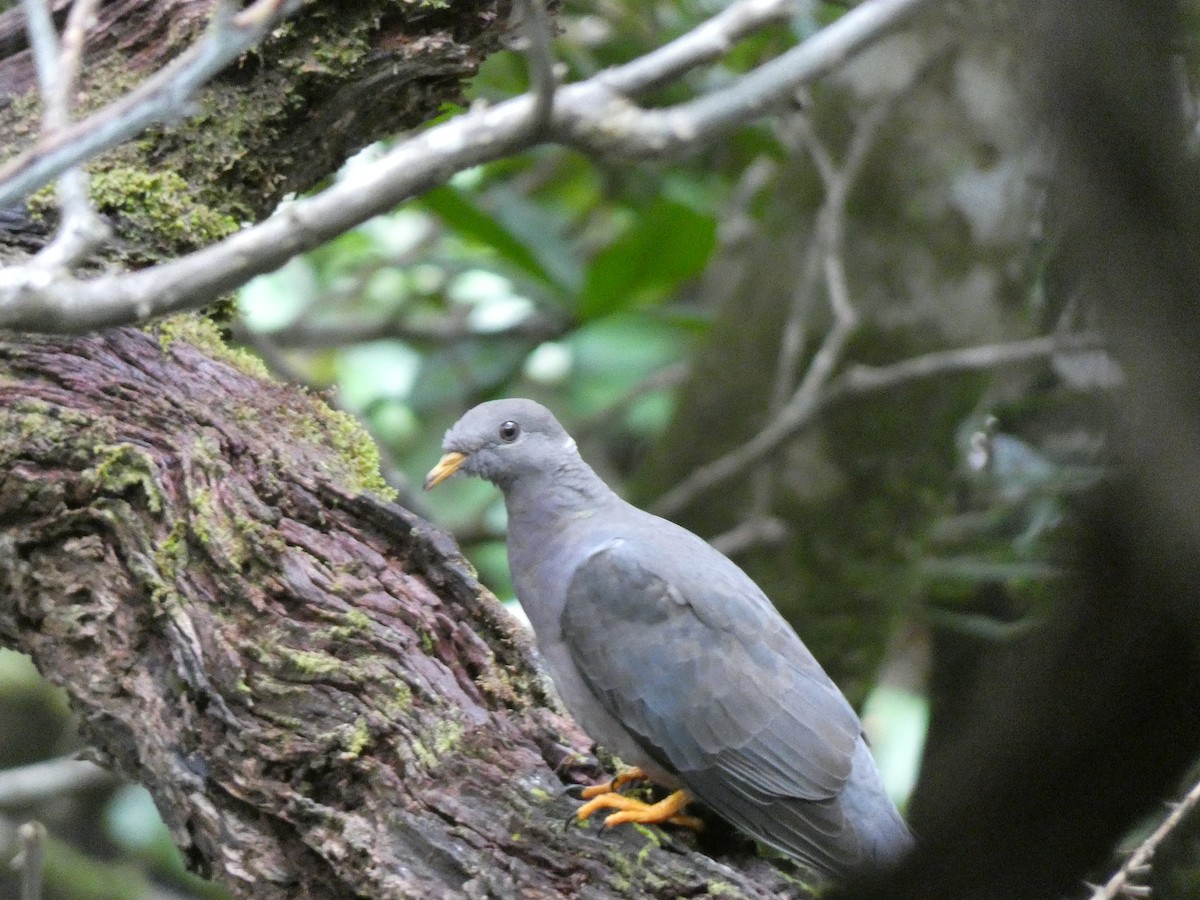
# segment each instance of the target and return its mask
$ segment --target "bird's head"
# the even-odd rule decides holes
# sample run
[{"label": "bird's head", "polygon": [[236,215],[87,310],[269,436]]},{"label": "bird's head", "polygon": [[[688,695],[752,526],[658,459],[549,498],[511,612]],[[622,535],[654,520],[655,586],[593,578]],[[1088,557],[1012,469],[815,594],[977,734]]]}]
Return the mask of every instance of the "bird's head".
[{"label": "bird's head", "polygon": [[567,461],[578,458],[575,442],[546,408],[527,399],[505,399],[482,403],[468,411],[446,434],[443,443],[444,454],[425,479],[424,486],[428,491],[457,471],[482,477],[504,489],[523,475],[556,471]]}]

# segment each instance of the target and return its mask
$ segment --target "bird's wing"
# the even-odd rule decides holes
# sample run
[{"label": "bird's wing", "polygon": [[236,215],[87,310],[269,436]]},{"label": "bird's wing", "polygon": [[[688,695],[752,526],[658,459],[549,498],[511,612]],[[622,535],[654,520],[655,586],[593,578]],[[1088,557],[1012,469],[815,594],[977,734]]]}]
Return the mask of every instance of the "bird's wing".
[{"label": "bird's wing", "polygon": [[853,710],[788,625],[740,570],[706,546],[689,569],[646,558],[631,541],[613,540],[586,559],[569,582],[562,620],[563,636],[580,673],[597,697],[656,761],[679,776],[695,795],[751,834],[826,871],[837,871],[857,863],[862,850],[837,798],[848,778],[861,727]]}]

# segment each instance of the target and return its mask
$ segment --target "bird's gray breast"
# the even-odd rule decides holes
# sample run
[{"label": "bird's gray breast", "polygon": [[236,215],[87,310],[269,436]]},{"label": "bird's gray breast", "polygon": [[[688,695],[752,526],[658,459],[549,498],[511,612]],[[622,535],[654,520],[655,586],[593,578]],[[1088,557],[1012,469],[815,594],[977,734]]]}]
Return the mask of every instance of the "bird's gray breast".
[{"label": "bird's gray breast", "polygon": [[564,527],[551,535],[543,533],[540,540],[522,540],[522,529],[509,529],[509,559],[515,592],[534,630],[541,656],[564,705],[589,736],[627,764],[639,766],[665,787],[678,787],[675,776],[650,757],[628,731],[599,700],[579,671],[574,657],[563,635],[562,618],[568,586],[579,567],[618,538],[586,520]]}]

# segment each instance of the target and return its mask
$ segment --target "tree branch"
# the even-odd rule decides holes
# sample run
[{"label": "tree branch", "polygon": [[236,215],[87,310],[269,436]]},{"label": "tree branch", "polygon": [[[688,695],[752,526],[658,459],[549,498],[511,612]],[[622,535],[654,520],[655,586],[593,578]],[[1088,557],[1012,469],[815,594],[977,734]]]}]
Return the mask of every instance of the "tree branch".
[{"label": "tree branch", "polygon": [[776,417],[748,441],[718,459],[699,468],[655,502],[651,508],[659,515],[672,516],[704,493],[740,475],[811,424],[822,411],[840,400],[895,388],[916,380],[970,371],[982,371],[1007,365],[1045,360],[1058,353],[1098,347],[1099,339],[1093,335],[1052,335],[1005,343],[934,352],[911,358],[889,366],[874,367],[855,365],[836,378],[811,402],[798,392]]},{"label": "tree branch", "polygon": [[21,806],[39,802],[60,794],[114,783],[115,777],[111,772],[91,762],[72,758],[60,758],[0,771],[0,806]]},{"label": "tree branch", "polygon": [[[42,139],[48,140],[69,127],[71,101],[81,61],[84,34],[88,23],[94,16],[96,0],[79,0],[72,7],[68,19],[61,50],[50,10],[45,0],[24,0],[23,6],[43,99]],[[31,265],[51,271],[71,265],[108,237],[110,231],[92,207],[88,193],[88,179],[82,168],[75,167],[63,172],[58,184],[58,196],[63,215],[59,231],[54,240],[37,254]]]},{"label": "tree branch", "polygon": [[[700,143],[763,113],[772,102],[781,102],[800,84],[824,74],[855,51],[888,32],[930,0],[869,0],[768,66],[750,75],[706,105],[645,112],[612,92],[615,83],[631,94],[651,89],[661,73],[707,59],[720,41],[737,39],[749,22],[762,23],[768,11],[773,18],[783,10],[779,4],[762,5],[763,0],[742,0],[749,11],[740,18],[728,11],[656,54],[557,91],[549,129],[538,128],[535,96],[525,95],[490,108],[473,110],[399,144],[375,163],[313,197],[291,203],[268,220],[185,257],[133,273],[78,280],[15,267],[0,273],[0,327],[56,332],[82,332],[197,307],[378,214],[445,181],[457,171],[516,153],[547,139],[601,153],[647,156]],[[206,39],[200,48],[213,43],[212,55],[233,43]],[[190,91],[202,68],[196,64],[184,86]],[[8,189],[18,197],[35,182],[22,182],[24,189]],[[248,29],[236,31],[236,40],[248,40]]]},{"label": "tree branch", "polygon": [[191,867],[212,874],[239,896],[259,900],[361,896],[645,897],[702,895],[718,882],[729,895],[751,898],[795,897],[795,888],[767,862],[725,846],[721,863],[697,851],[687,835],[668,838],[632,829],[563,828],[576,803],[564,788],[600,775],[578,728],[556,711],[533,660],[528,636],[478,582],[446,534],[362,488],[376,482],[361,439],[312,395],[238,369],[236,354],[219,361],[195,349],[212,335],[114,329],[76,340],[0,336],[0,637],[33,658],[41,671],[69,692],[85,738],[109,755],[116,770],[148,787]]},{"label": "tree branch", "polygon": [[1141,874],[1148,868],[1155,852],[1164,839],[1173,831],[1200,802],[1200,782],[1196,782],[1181,801],[1177,803],[1161,824],[1147,837],[1104,885],[1095,890],[1090,900],[1117,900],[1121,897],[1133,897],[1138,895],[1130,884],[1131,877]]}]

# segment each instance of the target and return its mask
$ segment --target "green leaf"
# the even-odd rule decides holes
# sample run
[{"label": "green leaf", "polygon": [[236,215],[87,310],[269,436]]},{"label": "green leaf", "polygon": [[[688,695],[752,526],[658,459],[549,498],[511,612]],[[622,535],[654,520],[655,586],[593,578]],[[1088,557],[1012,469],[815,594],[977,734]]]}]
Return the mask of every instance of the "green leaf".
[{"label": "green leaf", "polygon": [[715,245],[716,223],[713,217],[699,213],[686,205],[659,197],[647,208],[628,231],[598,254],[587,269],[578,307],[578,317],[586,320],[648,303],[662,298],[683,282],[696,276],[704,269]]},{"label": "green leaf", "polygon": [[564,226],[560,217],[550,212],[544,204],[532,202],[505,185],[499,185],[488,189],[488,198],[497,218],[537,259],[543,271],[549,273],[552,282],[566,294],[575,295],[580,289],[584,275],[576,250],[562,236]]},{"label": "green leaf", "polygon": [[[570,351],[574,362],[570,380],[570,399],[572,411],[579,416],[588,416],[606,409],[623,397],[651,373],[680,359],[686,346],[686,336],[679,330],[646,313],[625,313],[598,319],[584,325],[566,337],[562,342]],[[653,420],[643,423],[653,428]],[[654,410],[648,408],[643,412],[652,414]]]},{"label": "green leaf", "polygon": [[445,223],[461,236],[472,239],[493,249],[503,258],[519,268],[548,283],[563,287],[542,264],[535,253],[499,219],[486,212],[465,193],[451,186],[444,186],[426,194],[422,201],[426,208],[440,216]]}]

